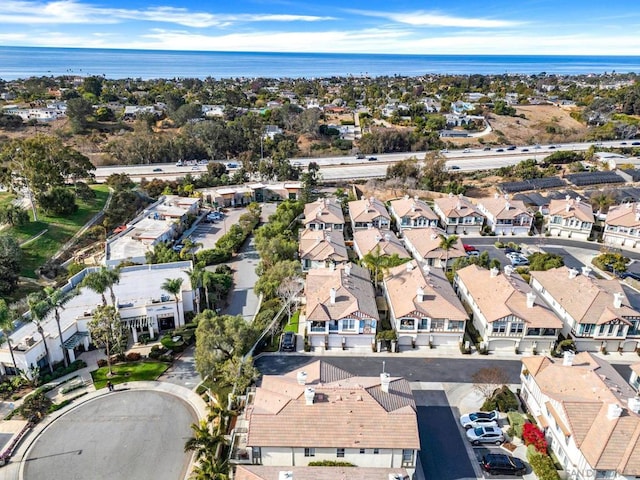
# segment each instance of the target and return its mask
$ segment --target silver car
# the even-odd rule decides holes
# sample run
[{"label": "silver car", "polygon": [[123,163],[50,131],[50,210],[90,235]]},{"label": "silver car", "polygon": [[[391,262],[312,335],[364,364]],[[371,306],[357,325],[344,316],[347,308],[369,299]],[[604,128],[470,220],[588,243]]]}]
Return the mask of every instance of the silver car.
[{"label": "silver car", "polygon": [[466,433],[467,438],[474,446],[486,443],[489,443],[497,445],[501,445],[505,440],[502,430],[496,426],[484,426],[480,427],[470,428]]}]

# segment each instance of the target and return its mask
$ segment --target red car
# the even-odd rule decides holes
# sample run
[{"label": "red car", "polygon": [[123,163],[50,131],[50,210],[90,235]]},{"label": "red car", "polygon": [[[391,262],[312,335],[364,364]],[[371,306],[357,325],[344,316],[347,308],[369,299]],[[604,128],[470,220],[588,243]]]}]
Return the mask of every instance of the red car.
[{"label": "red car", "polygon": [[464,244],[463,245],[465,252],[474,252],[479,250],[475,247],[470,245]]}]

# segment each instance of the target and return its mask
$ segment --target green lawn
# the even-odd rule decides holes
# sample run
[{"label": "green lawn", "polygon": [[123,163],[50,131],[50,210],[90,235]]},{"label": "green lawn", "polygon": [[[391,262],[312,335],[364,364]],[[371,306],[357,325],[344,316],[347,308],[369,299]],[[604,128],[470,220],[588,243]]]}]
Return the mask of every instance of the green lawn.
[{"label": "green lawn", "polygon": [[108,367],[102,367],[92,372],[91,373],[94,383],[96,389],[100,389],[105,387],[109,379],[114,385],[127,382],[140,381],[155,381],[170,365],[165,362],[146,361],[144,362],[136,362],[113,365],[112,370],[114,375],[108,379]]},{"label": "green lawn", "polygon": [[291,331],[297,334],[298,333],[299,319],[300,312],[296,311],[292,316],[290,322],[284,327],[284,331]]},{"label": "green lawn", "polygon": [[[78,211],[68,217],[49,217],[40,212],[38,222],[31,221],[25,226],[6,229],[2,232],[14,237],[18,242],[22,243],[37,235],[42,231],[47,230],[45,234],[22,248],[23,252],[22,268],[20,274],[25,277],[36,278],[35,270],[53,256],[58,250],[63,245],[90,219],[104,206],[109,194],[108,185],[91,185],[96,194],[96,198],[89,201],[78,200]],[[0,196],[0,205],[5,199]]]},{"label": "green lawn", "polygon": [[0,192],[0,207],[4,207],[8,205],[12,202],[15,197],[16,196],[12,194],[7,192]]}]

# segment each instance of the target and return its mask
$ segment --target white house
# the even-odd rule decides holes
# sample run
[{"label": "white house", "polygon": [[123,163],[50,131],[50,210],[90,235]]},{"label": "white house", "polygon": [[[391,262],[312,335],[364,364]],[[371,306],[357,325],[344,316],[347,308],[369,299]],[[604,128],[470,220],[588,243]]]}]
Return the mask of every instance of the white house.
[{"label": "white house", "polygon": [[[243,425],[233,434],[232,461],[236,459],[248,464],[281,467],[282,471],[290,467],[306,467],[312,461],[344,461],[356,465],[347,477],[358,479],[359,466],[369,469],[394,469],[398,474],[404,468],[410,477],[415,471],[420,444],[416,407],[409,383],[405,379],[384,373],[374,377],[357,376],[320,360],[283,375],[263,375],[260,386],[247,395],[247,405],[237,424]],[[317,477],[300,476],[300,478],[337,478],[336,466],[329,476]]]},{"label": "white house", "polygon": [[400,231],[416,228],[438,227],[438,217],[428,204],[416,196],[411,198],[407,195],[403,198],[390,201],[390,213],[395,218],[396,224]]},{"label": "white house", "polygon": [[[125,267],[120,270],[120,281],[112,287],[116,300],[115,304],[125,326],[132,336],[134,342],[138,341],[139,334],[146,334],[153,338],[165,331],[184,325],[185,312],[194,311],[195,294],[192,289],[187,271],[192,268],[191,262],[176,262],[173,263]],[[62,336],[61,340],[53,313],[49,314],[43,322],[44,335],[51,358],[47,359],[42,336],[37,332],[36,325],[30,322],[23,325],[10,335],[18,370],[26,371],[35,366],[45,368],[50,363],[63,361],[63,344],[72,362],[77,354],[87,350],[91,341],[87,325],[91,319],[96,306],[102,303],[101,296],[87,288],[81,288],[78,296],[73,296],[59,313]],[[182,288],[177,301],[161,287],[165,280],[179,278],[183,280]],[[5,341],[0,348],[0,373],[12,371],[13,365],[9,350]],[[98,269],[95,267],[85,269],[70,279],[62,290],[68,291],[77,288],[86,274]],[[107,303],[112,304],[109,298]]]},{"label": "white house", "polygon": [[533,216],[528,210],[523,201],[511,199],[508,195],[502,196],[497,194],[493,197],[477,199],[476,201],[480,212],[486,217],[486,224],[490,227],[491,231],[499,235],[527,235],[531,229],[533,222]]},{"label": "white house", "polygon": [[359,229],[365,229],[371,226],[382,229],[390,229],[390,216],[384,204],[379,200],[374,197],[353,201],[348,203],[349,214],[352,226],[354,232]]},{"label": "white house", "polygon": [[551,200],[546,218],[546,227],[551,236],[565,237],[583,240],[587,240],[590,236],[594,221],[593,209],[589,203],[582,201],[580,198],[574,199],[568,196],[563,200]]},{"label": "white house", "polygon": [[454,283],[459,296],[473,313],[473,323],[483,340],[484,345],[489,351],[506,350],[524,352],[549,352],[554,346],[563,323],[522,278],[508,265],[503,274],[497,269],[488,270],[475,265],[470,265],[457,271]]},{"label": "white house", "polygon": [[636,202],[632,203],[629,202],[624,204],[610,207],[606,216],[603,237],[604,244],[609,246],[622,247],[629,249],[636,248],[640,240],[640,203]]},{"label": "white house", "polygon": [[563,322],[562,335],[575,339],[577,350],[596,351],[635,351],[640,345],[640,312],[633,308],[619,280],[596,279],[589,275],[589,269],[585,268],[583,274],[579,274],[577,270],[562,267],[545,271],[531,271],[531,285],[535,292],[545,300]]},{"label": "white house", "polygon": [[450,345],[457,346],[462,339],[468,315],[442,270],[425,266],[421,268],[417,261],[413,260],[403,265],[392,268],[384,278],[384,286],[392,327],[396,330],[399,346],[431,346]]},{"label": "white house", "polygon": [[606,361],[587,352],[576,354],[566,351],[564,360],[540,356],[530,356],[522,359],[521,379],[522,383],[521,398],[543,431],[550,448],[571,479],[582,480],[602,479],[623,480],[637,479],[640,475],[640,400],[622,376]]},{"label": "white house", "polygon": [[461,195],[455,196],[451,194],[447,197],[439,198],[434,200],[434,212],[440,217],[441,223],[446,233],[451,234],[464,234],[479,233],[483,226],[485,218],[478,208],[467,198]]}]

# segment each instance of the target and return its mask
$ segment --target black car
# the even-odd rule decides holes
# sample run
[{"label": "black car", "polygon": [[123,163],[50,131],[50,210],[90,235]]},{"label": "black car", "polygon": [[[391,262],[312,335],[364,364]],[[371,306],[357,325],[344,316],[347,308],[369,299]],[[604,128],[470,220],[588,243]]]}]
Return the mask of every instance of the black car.
[{"label": "black car", "polygon": [[500,148],[495,151],[497,152],[504,152],[504,149]]},{"label": "black car", "polygon": [[511,151],[516,150],[517,147],[514,145],[512,145],[506,148],[508,149],[505,150]]},{"label": "black car", "polygon": [[377,157],[371,156],[373,157],[369,157],[368,160],[369,161],[377,161]]},{"label": "black car", "polygon": [[485,454],[481,462],[482,469],[490,474],[511,475],[516,475],[520,476],[525,474],[527,470],[525,463],[521,459],[504,454]]},{"label": "black car", "polygon": [[623,272],[619,274],[619,278],[623,279],[630,278],[637,281],[640,281],[640,275],[639,273],[631,272]]},{"label": "black car", "polygon": [[282,335],[281,346],[281,350],[285,352],[290,352],[295,351],[295,336],[294,332],[287,331]]},{"label": "black car", "polygon": [[631,145],[634,146],[639,146],[640,144],[640,142],[634,141],[636,142],[632,142]]}]

